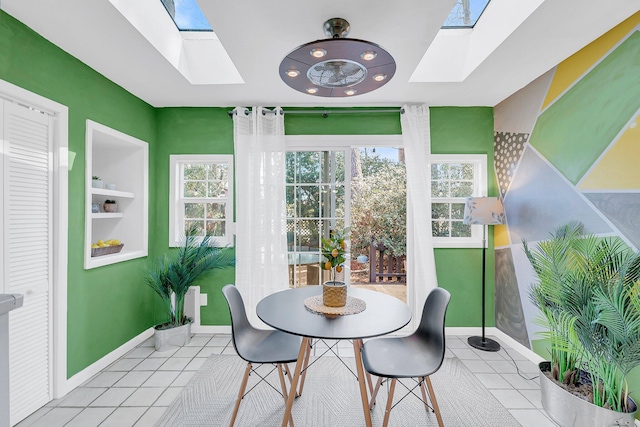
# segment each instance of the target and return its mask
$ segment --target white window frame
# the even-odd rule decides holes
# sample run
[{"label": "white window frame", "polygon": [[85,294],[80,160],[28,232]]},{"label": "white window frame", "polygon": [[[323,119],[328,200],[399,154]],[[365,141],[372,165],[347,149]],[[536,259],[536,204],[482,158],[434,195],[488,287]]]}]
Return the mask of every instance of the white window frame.
[{"label": "white window frame", "polygon": [[182,180],[183,175],[181,171],[184,164],[189,164],[198,163],[209,164],[214,163],[227,165],[229,182],[226,197],[207,198],[213,202],[225,202],[225,236],[217,236],[211,239],[212,243],[217,246],[232,246],[234,242],[234,237],[235,231],[233,219],[234,210],[234,174],[233,165],[234,167],[233,155],[213,154],[198,154],[196,155],[170,155],[170,189],[169,212],[169,247],[175,247],[180,246],[180,237],[184,232],[180,225],[184,223],[184,204],[193,201],[182,196],[183,183]]},{"label": "white window frame", "polygon": [[[487,154],[431,154],[431,163],[472,163],[474,167],[473,197],[483,197],[487,195]],[[471,225],[471,237],[433,237],[434,248],[482,248],[483,225]],[[440,201],[432,196],[431,199],[432,203]],[[466,200],[466,198],[461,198],[461,201]],[[431,214],[429,220],[431,224]],[[429,173],[431,175],[431,167]]]}]

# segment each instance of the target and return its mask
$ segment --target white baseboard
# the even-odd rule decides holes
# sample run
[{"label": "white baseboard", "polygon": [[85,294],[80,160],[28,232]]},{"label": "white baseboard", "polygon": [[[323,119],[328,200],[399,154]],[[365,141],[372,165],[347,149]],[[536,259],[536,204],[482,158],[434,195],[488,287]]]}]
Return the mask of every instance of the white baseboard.
[{"label": "white baseboard", "polygon": [[111,352],[104,356],[81,371],[77,373],[67,380],[62,388],[64,392],[62,395],[54,396],[54,398],[60,398],[82,384],[133,349],[153,335],[154,331],[154,328],[149,328]]},{"label": "white baseboard", "polygon": [[469,336],[480,335],[482,331],[480,327],[445,327],[445,335],[460,336]]},{"label": "white baseboard", "polygon": [[208,325],[192,325],[191,329],[192,333],[213,334],[231,334],[231,326],[229,325],[224,326]]},{"label": "white baseboard", "polygon": [[[485,329],[485,334],[488,336],[493,336],[534,363],[537,364],[545,360],[545,359],[495,327],[489,327]],[[481,327],[449,327],[445,328],[445,335],[460,336],[473,336],[475,335],[480,336],[482,332]]]}]

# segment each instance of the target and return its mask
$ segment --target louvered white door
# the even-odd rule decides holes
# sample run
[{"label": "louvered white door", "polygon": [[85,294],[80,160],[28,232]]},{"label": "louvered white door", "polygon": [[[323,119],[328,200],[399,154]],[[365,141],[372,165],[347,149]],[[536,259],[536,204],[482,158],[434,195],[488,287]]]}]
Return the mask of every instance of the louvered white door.
[{"label": "louvered white door", "polygon": [[52,352],[51,313],[52,242],[51,187],[52,181],[51,124],[49,115],[3,100],[3,118],[0,128],[2,139],[2,186],[3,192],[2,215],[3,222],[2,261],[3,293],[19,293],[24,295],[23,307],[9,313],[10,407],[12,426],[51,400],[51,356]]}]

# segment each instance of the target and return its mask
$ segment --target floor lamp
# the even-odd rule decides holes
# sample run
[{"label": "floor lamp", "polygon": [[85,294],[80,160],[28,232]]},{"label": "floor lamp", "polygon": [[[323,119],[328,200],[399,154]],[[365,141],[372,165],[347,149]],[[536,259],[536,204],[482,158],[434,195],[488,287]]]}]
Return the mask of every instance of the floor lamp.
[{"label": "floor lamp", "polygon": [[468,338],[468,344],[473,347],[485,351],[500,351],[500,344],[493,340],[485,337],[485,282],[486,260],[486,225],[504,224],[505,220],[504,209],[501,200],[497,197],[471,197],[466,200],[464,215],[464,223],[474,225],[483,225],[482,256],[482,336],[473,336]]}]

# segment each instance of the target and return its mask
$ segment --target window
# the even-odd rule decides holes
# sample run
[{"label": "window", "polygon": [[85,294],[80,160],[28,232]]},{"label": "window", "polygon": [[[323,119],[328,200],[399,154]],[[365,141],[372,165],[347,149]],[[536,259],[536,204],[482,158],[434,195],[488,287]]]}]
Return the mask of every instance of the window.
[{"label": "window", "polygon": [[486,8],[490,0],[457,0],[449,15],[441,28],[473,28]]},{"label": "window", "polygon": [[196,0],[160,0],[176,25],[179,31],[212,31],[211,26],[198,5]]},{"label": "window", "polygon": [[[286,155],[286,185],[287,233],[290,287],[309,285],[317,285],[329,279],[328,272],[319,268],[323,260],[320,247],[322,238],[328,238],[332,231],[344,228],[348,206],[348,191],[345,185],[345,176],[350,176],[344,167],[349,168],[351,164],[345,164],[345,151],[288,151]],[[344,277],[338,279],[346,281],[348,276],[346,267]]]},{"label": "window", "polygon": [[486,195],[486,155],[432,155],[431,173],[432,209],[431,223],[435,247],[474,247],[481,244],[482,226],[478,225],[471,226],[463,223],[465,202],[468,197]]},{"label": "window", "polygon": [[233,155],[171,155],[170,159],[171,174],[170,203],[170,246],[178,246],[185,230],[194,225],[198,227],[200,235],[211,234],[216,245],[233,244]]}]

